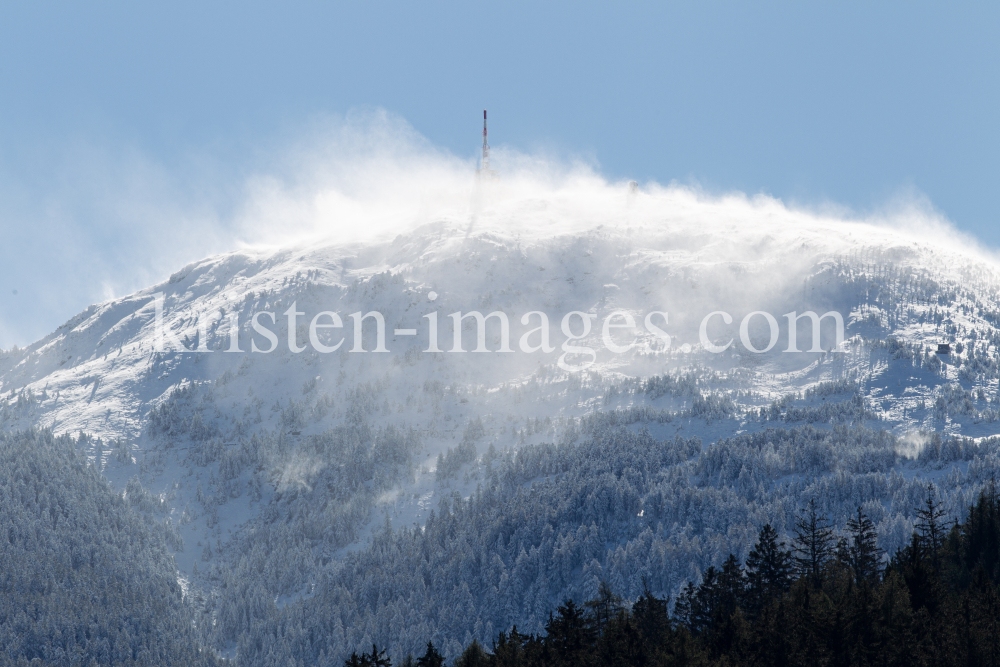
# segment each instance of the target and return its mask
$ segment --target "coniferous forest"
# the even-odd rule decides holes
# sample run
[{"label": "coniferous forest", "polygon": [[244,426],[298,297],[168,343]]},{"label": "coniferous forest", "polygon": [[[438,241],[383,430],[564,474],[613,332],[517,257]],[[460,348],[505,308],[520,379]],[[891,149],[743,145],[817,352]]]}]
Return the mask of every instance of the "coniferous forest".
[{"label": "coniferous forest", "polygon": [[[918,509],[919,523],[908,545],[889,557],[880,552],[873,524],[860,508],[848,521],[846,534],[837,540],[829,519],[811,502],[797,518],[793,543],[786,546],[772,527],[765,524],[744,564],[731,555],[720,568],[709,567],[699,583],[689,582],[675,602],[648,592],[629,603],[603,583],[596,598],[580,603],[568,600],[551,612],[543,634],[523,634],[514,627],[500,633],[490,648],[473,641],[453,663],[455,667],[502,667],[740,665],[908,665],[1000,666],[1000,493],[992,482],[961,521],[948,526],[930,488],[923,506]],[[387,667],[395,663],[375,645],[369,652],[351,654],[344,667]],[[442,667],[446,661],[431,640],[422,656],[408,656],[396,663],[405,666]]]},{"label": "coniferous forest", "polygon": [[96,467],[76,451],[81,443],[68,436],[54,437],[50,431],[31,431],[0,436],[0,550],[0,665],[159,665],[198,666],[219,664],[215,654],[199,645],[167,545],[158,524],[147,522],[135,506],[149,499],[136,492],[119,495]]}]

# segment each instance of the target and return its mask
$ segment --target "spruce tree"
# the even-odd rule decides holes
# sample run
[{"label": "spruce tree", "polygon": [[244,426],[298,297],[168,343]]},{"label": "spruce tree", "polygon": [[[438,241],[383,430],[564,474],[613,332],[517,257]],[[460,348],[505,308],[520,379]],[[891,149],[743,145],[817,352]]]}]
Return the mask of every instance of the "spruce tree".
[{"label": "spruce tree", "polygon": [[930,559],[935,571],[940,570],[940,550],[943,543],[946,530],[943,519],[945,515],[944,511],[936,500],[933,483],[928,483],[927,493],[923,507],[917,508],[916,512],[918,516],[917,528],[920,536],[920,544]]},{"label": "spruce tree", "polygon": [[982,567],[993,582],[1000,581],[1000,503],[995,482],[991,480],[983,490],[975,504],[969,508],[966,521],[953,532],[948,542],[948,549],[958,569],[957,573],[963,582],[968,582],[977,567]]},{"label": "spruce tree", "polygon": [[694,621],[694,616],[696,609],[697,588],[689,580],[679,595],[674,608],[674,616],[677,622],[688,628],[689,631],[695,632]]},{"label": "spruce tree", "polygon": [[744,600],[746,589],[746,577],[743,569],[735,555],[730,554],[723,565],[718,581],[719,590],[717,608],[715,612],[716,621],[725,619],[732,615]]},{"label": "spruce tree", "polygon": [[557,655],[562,657],[555,664],[579,665],[590,664],[596,635],[581,608],[576,605],[571,599],[559,607],[555,616],[551,615],[546,625],[546,646]]},{"label": "spruce tree", "polygon": [[437,650],[431,641],[428,641],[425,654],[416,660],[417,667],[443,667],[444,663],[444,658]]},{"label": "spruce tree", "polygon": [[878,578],[882,553],[877,543],[877,535],[872,522],[864,513],[861,507],[858,507],[855,515],[848,520],[847,524],[850,541],[847,547],[847,563],[854,573],[856,582],[859,586],[864,582],[870,582]]},{"label": "spruce tree", "polygon": [[530,638],[519,633],[515,624],[509,634],[503,631],[499,631],[497,639],[493,642],[492,661],[494,667],[520,667],[524,662],[525,644]]},{"label": "spruce tree", "polygon": [[783,548],[785,543],[779,543],[777,533],[769,523],[761,528],[757,541],[746,560],[747,596],[748,607],[755,612],[764,607],[768,601],[781,595],[789,589],[792,572],[792,554]]},{"label": "spruce tree", "polygon": [[689,622],[692,633],[699,634],[708,630],[711,626],[719,595],[719,570],[714,566],[709,566],[703,575],[701,584],[697,587],[697,591],[690,605]]},{"label": "spruce tree", "polygon": [[656,643],[660,638],[665,637],[671,628],[670,618],[668,612],[668,600],[655,597],[645,585],[644,581],[644,593],[632,606],[632,615],[643,641],[652,644]]},{"label": "spruce tree", "polygon": [[832,554],[833,546],[833,531],[826,516],[820,513],[814,499],[809,501],[806,509],[795,519],[795,542],[793,547],[794,559],[798,573],[807,578],[814,587],[819,588],[822,584],[824,567]]}]

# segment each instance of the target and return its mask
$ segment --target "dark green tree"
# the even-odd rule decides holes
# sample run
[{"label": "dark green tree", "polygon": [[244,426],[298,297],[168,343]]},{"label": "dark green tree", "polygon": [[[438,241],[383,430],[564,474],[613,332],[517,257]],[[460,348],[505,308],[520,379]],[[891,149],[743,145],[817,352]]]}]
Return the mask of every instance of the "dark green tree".
[{"label": "dark green tree", "polygon": [[661,638],[667,636],[671,629],[671,624],[668,611],[668,600],[655,597],[648,589],[644,587],[644,593],[632,606],[632,615],[642,640],[648,644],[655,644]]},{"label": "dark green tree", "polygon": [[855,577],[856,583],[860,585],[865,582],[871,583],[877,579],[880,572],[880,565],[883,551],[878,547],[877,538],[877,533],[872,522],[864,513],[861,507],[858,507],[855,515],[850,518],[847,523],[848,533],[850,540],[847,545],[846,556],[846,564],[849,565]]},{"label": "dark green tree", "polygon": [[473,639],[473,641],[453,663],[453,667],[487,667],[490,663],[490,658],[482,646],[477,640]]},{"label": "dark green tree", "polygon": [[550,615],[546,628],[545,646],[556,657],[555,665],[591,665],[596,634],[582,609],[575,604],[572,600],[568,600],[557,609],[556,615]]},{"label": "dark green tree", "polygon": [[640,634],[633,617],[622,608],[615,617],[604,626],[597,643],[594,663],[603,666],[615,667],[619,665],[633,667],[644,667],[652,664],[652,654],[651,647],[647,646]]},{"label": "dark green tree", "polygon": [[418,667],[443,667],[444,663],[444,658],[437,650],[431,641],[428,641],[424,655],[418,658],[416,662]]},{"label": "dark green tree", "polygon": [[789,589],[792,573],[792,554],[783,548],[785,543],[779,543],[777,532],[769,523],[762,527],[755,545],[748,555],[746,562],[747,590],[747,606],[754,613],[758,612],[770,601],[785,593]]},{"label": "dark green tree", "polygon": [[711,620],[709,643],[711,653],[716,656],[741,652],[740,647],[745,643],[749,629],[741,609],[746,597],[746,577],[740,563],[732,553],[723,565],[717,580],[717,587],[710,616]]},{"label": "dark green tree", "polygon": [[875,657],[873,663],[881,665],[907,665],[916,664],[915,647],[913,632],[913,610],[906,585],[899,573],[889,569],[876,591],[875,602],[876,618],[873,623],[876,635]]},{"label": "dark green tree", "polygon": [[388,657],[386,649],[379,651],[373,643],[372,651],[369,655],[371,667],[392,667],[391,659]]},{"label": "dark green tree", "polygon": [[930,615],[935,615],[940,605],[944,591],[938,573],[935,569],[919,535],[914,533],[908,546],[896,554],[891,564],[894,569],[899,572],[906,584],[913,609],[917,611],[925,607]]},{"label": "dark green tree", "polygon": [[961,585],[968,585],[975,570],[981,566],[994,584],[1000,581],[1000,502],[995,481],[991,480],[981,493],[976,503],[970,508],[965,522],[951,530],[946,544],[952,567],[953,574]]},{"label": "dark green tree", "polygon": [[916,527],[920,536],[921,544],[936,571],[940,570],[940,551],[943,544],[946,531],[944,521],[945,512],[937,501],[933,483],[928,483],[925,501],[923,506],[916,509],[918,520]]},{"label": "dark green tree", "polygon": [[719,578],[719,588],[716,615],[723,618],[732,615],[744,600],[746,592],[746,578],[745,573],[739,561],[734,555],[730,554],[724,563]]},{"label": "dark green tree", "polygon": [[674,616],[676,620],[690,631],[694,633],[695,616],[697,601],[697,589],[691,581],[689,580],[679,595],[674,608]]},{"label": "dark green tree", "polygon": [[1000,665],[1000,596],[995,585],[990,579],[984,567],[980,564],[973,573],[971,584],[966,592],[963,610],[968,620],[966,629],[968,633],[971,664]]},{"label": "dark green tree", "polygon": [[694,592],[690,587],[681,594],[678,604],[678,610],[684,617],[691,632],[697,635],[708,631],[728,619],[742,602],[745,594],[746,578],[739,561],[730,553],[721,570],[711,565],[704,573],[701,583]]},{"label": "dark green tree", "polygon": [[543,639],[535,636],[522,634],[518,632],[515,625],[508,634],[501,631],[493,644],[493,653],[491,657],[493,667],[531,667],[551,662],[551,654],[550,647],[546,645],[547,638]]},{"label": "dark green tree", "polygon": [[818,589],[822,586],[824,569],[833,552],[833,531],[826,516],[820,513],[814,498],[808,504],[804,511],[795,519],[795,539],[793,547],[794,561],[799,574],[807,578],[810,584]]},{"label": "dark green tree", "polygon": [[345,661],[345,667],[391,667],[392,664],[390,659],[387,655],[385,649],[379,651],[376,646],[373,644],[371,653],[363,653],[359,656],[355,651]]},{"label": "dark green tree", "polygon": [[584,603],[595,630],[600,633],[606,624],[616,617],[624,609],[623,598],[619,595],[615,594],[607,583],[602,581],[599,585],[597,597]]},{"label": "dark green tree", "polygon": [[[718,600],[720,587],[718,582],[720,571],[714,566],[710,566],[703,574],[702,579],[693,596],[688,603],[689,607],[689,626],[693,634],[698,635],[710,629]],[[686,597],[687,590],[681,596]]]}]

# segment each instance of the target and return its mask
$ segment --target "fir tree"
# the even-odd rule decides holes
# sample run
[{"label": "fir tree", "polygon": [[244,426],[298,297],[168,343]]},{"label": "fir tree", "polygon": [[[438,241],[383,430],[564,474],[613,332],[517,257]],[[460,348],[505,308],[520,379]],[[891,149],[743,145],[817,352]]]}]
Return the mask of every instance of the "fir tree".
[{"label": "fir tree", "polygon": [[922,547],[930,557],[932,564],[937,571],[940,566],[940,550],[944,540],[945,528],[943,520],[945,513],[936,500],[933,483],[928,483],[927,493],[923,507],[917,508],[916,512],[918,516],[917,528],[919,533]]},{"label": "fir tree", "polygon": [[689,629],[691,632],[695,632],[694,623],[694,616],[696,604],[697,590],[692,581],[688,581],[679,596],[674,608],[674,615],[677,621]]},{"label": "fir tree", "polygon": [[813,498],[804,511],[795,519],[795,542],[793,547],[794,559],[798,573],[807,578],[814,587],[818,588],[822,585],[824,568],[832,554],[833,544],[833,533],[826,516],[820,513]]},{"label": "fir tree", "polygon": [[438,651],[431,641],[428,641],[424,655],[417,659],[416,663],[417,667],[443,667],[444,663],[444,658]]},{"label": "fir tree", "polygon": [[596,635],[581,609],[571,599],[559,607],[555,616],[550,615],[546,628],[547,637],[545,643],[547,648],[561,658],[556,661],[556,665],[585,665],[591,663],[592,651]]},{"label": "fir tree", "polygon": [[792,573],[792,557],[790,552],[784,549],[784,543],[779,543],[775,529],[768,522],[760,531],[757,541],[746,560],[747,592],[749,607],[755,611],[759,611],[768,600],[775,598],[788,590]]},{"label": "fir tree", "polygon": [[859,586],[864,582],[870,582],[877,578],[880,568],[882,552],[877,543],[877,535],[872,522],[864,513],[861,507],[858,507],[855,515],[848,520],[847,524],[850,541],[847,546],[846,561],[854,573],[856,582]]},{"label": "fir tree", "polygon": [[655,642],[657,638],[666,635],[671,628],[671,624],[668,611],[668,600],[655,597],[644,584],[644,594],[633,604],[632,614],[641,637],[647,642]]}]

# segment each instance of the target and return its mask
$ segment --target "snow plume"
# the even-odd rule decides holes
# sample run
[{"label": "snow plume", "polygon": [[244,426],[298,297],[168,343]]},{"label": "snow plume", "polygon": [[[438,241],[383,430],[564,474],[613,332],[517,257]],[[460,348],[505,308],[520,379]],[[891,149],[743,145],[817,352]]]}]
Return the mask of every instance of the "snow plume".
[{"label": "snow plume", "polygon": [[621,248],[628,249],[632,233],[660,239],[672,251],[691,254],[692,266],[711,269],[767,262],[786,269],[789,258],[805,267],[818,252],[830,255],[860,253],[874,247],[908,253],[915,244],[934,248],[943,264],[954,253],[995,264],[996,258],[972,239],[956,231],[919,191],[901,191],[879,209],[863,214],[832,207],[809,209],[792,207],[773,197],[736,192],[712,196],[696,187],[648,182],[632,193],[627,182],[607,180],[592,163],[522,153],[501,144],[492,150],[492,164],[500,173],[500,179],[480,182],[475,178],[476,158],[461,158],[436,148],[404,121],[381,110],[322,121],[244,181],[230,217],[219,221],[236,246],[326,245],[384,241],[432,223],[454,228],[465,239],[474,234],[493,234],[516,244],[596,231],[621,238]]},{"label": "snow plume", "polygon": [[924,431],[909,431],[897,439],[897,445],[896,450],[899,455],[909,459],[914,460],[918,458],[923,450],[931,441],[931,435]]},{"label": "snow plume", "polygon": [[0,215],[18,221],[0,257],[0,347],[29,343],[89,304],[127,294],[170,275],[178,266],[237,247],[376,241],[432,223],[451,225],[463,235],[499,233],[516,242],[598,229],[622,235],[621,246],[627,249],[630,230],[654,230],[678,251],[691,253],[692,262],[730,267],[767,256],[776,262],[774,248],[795,251],[818,247],[845,253],[875,244],[905,247],[924,240],[940,251],[986,255],[969,239],[957,234],[920,194],[905,193],[881,210],[865,216],[790,208],[772,197],[737,193],[715,196],[690,187],[645,183],[631,196],[626,181],[607,181],[591,164],[522,153],[499,144],[493,151],[493,164],[502,177],[496,182],[476,183],[476,157],[458,157],[435,147],[403,120],[378,109],[318,120],[295,137],[272,141],[239,160],[194,151],[171,164],[159,163],[134,149],[111,150],[92,146],[71,147],[34,181],[0,178]]},{"label": "snow plume", "polygon": [[294,453],[283,466],[275,489],[280,493],[292,490],[303,489],[312,492],[310,481],[326,466],[323,462],[312,457],[306,456],[300,453]]}]

